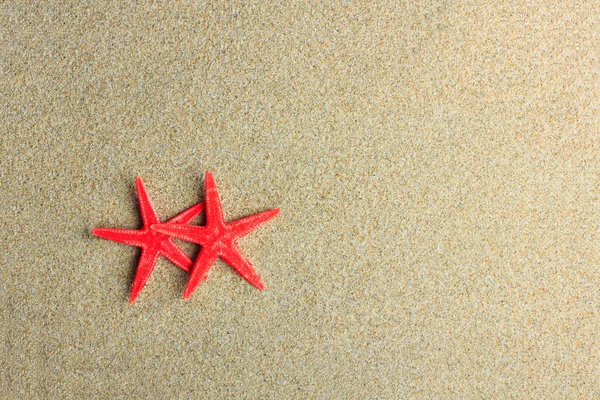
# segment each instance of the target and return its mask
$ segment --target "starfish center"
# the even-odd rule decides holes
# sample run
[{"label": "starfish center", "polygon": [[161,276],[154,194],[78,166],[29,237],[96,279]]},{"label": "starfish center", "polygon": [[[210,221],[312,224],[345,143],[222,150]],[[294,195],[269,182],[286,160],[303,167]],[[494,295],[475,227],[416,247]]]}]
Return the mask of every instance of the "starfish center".
[{"label": "starfish center", "polygon": [[227,247],[232,246],[234,242],[234,238],[231,231],[224,226],[218,226],[211,229],[211,240],[210,240],[213,244],[213,248],[217,250],[221,250]]}]

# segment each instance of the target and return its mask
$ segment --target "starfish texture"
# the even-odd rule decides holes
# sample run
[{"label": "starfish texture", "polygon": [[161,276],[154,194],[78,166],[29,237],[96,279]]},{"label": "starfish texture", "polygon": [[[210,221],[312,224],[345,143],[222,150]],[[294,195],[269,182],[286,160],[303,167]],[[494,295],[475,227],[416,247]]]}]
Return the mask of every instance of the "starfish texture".
[{"label": "starfish texture", "polygon": [[[151,226],[159,227],[161,224],[150,201],[141,178],[137,177],[136,182],[139,204],[143,225],[139,230],[97,228],[92,230],[92,234],[102,238],[142,248],[142,252],[135,275],[130,298],[130,303],[134,302],[144,287],[154,268],[159,256],[164,256],[176,265],[185,271],[189,271],[193,263],[186,253],[177,246],[171,237],[151,228]],[[187,209],[168,221],[169,226],[176,226],[187,224],[204,210],[204,203],[200,203]]]},{"label": "starfish texture", "polygon": [[251,264],[245,257],[237,246],[237,239],[249,233],[274,217],[279,213],[280,209],[273,209],[237,220],[230,223],[225,223],[218,191],[212,173],[206,172],[205,189],[206,222],[205,226],[197,226],[168,223],[151,225],[151,229],[157,232],[173,236],[183,240],[199,244],[203,247],[194,263],[184,294],[185,299],[190,297],[199,283],[206,280],[208,271],[216,259],[220,257],[238,272],[241,276],[258,289],[263,290],[264,285]]}]

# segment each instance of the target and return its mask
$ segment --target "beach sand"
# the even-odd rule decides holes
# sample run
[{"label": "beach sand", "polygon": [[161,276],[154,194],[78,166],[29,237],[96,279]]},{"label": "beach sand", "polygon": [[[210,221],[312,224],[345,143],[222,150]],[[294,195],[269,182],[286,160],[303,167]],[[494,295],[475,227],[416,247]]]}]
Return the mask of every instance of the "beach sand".
[{"label": "beach sand", "polygon": [[[600,398],[600,239],[599,40],[598,4],[555,1],[534,5],[509,2],[238,2],[42,2],[8,1],[0,5],[0,367],[0,398],[212,398],[216,399],[369,398],[399,399]],[[91,236],[93,227],[140,227],[134,177],[141,176],[162,221],[204,199],[204,172],[214,172],[227,221],[279,206],[281,215],[239,241],[267,288],[257,291],[221,260],[188,301],[182,298],[188,275],[162,257],[136,303],[127,303],[140,249]],[[181,244],[193,256],[199,247]]]}]

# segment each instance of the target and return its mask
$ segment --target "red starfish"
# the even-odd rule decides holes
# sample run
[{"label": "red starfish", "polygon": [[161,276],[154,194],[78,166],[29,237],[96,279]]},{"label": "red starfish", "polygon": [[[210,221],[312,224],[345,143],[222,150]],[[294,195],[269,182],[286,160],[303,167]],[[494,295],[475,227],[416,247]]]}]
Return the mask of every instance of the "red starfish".
[{"label": "red starfish", "polygon": [[[143,226],[138,230],[97,228],[92,230],[92,234],[110,240],[142,248],[142,253],[138,265],[131,292],[130,303],[133,303],[145,285],[155,266],[157,258],[162,255],[179,267],[187,272],[191,269],[192,261],[174,242],[172,238],[166,235],[150,229],[152,225],[160,226],[161,224],[149,199],[141,178],[137,177],[136,183]],[[200,203],[184,211],[168,221],[169,224],[187,224],[204,210],[204,203]]]},{"label": "red starfish", "polygon": [[206,226],[197,226],[169,224],[152,225],[151,229],[161,233],[168,234],[186,241],[200,244],[202,248],[193,266],[184,295],[185,299],[189,298],[199,283],[206,280],[208,271],[216,259],[220,257],[230,265],[245,279],[260,290],[264,290],[264,285],[251,264],[237,247],[237,240],[271,219],[279,213],[280,209],[273,209],[237,220],[230,223],[225,223],[221,204],[215,182],[211,173],[207,171],[205,182]]}]

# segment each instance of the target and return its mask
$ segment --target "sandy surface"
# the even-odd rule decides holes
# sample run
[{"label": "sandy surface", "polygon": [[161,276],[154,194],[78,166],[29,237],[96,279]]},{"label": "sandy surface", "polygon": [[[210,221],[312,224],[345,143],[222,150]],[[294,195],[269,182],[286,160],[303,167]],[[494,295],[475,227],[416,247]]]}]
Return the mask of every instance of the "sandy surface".
[{"label": "sandy surface", "polygon": [[[599,3],[547,2],[538,7],[510,2],[326,2],[322,3],[240,2],[51,2],[7,1],[0,5],[0,389],[1,398],[404,398],[475,399],[600,398],[600,236]],[[264,293],[253,288],[220,260],[189,301],[182,300],[187,275],[162,258],[135,305],[127,304],[139,250],[90,236],[92,227],[139,227],[134,176],[141,176],[161,218],[167,218],[203,199],[203,176],[208,169],[216,175],[227,221],[278,206],[283,213],[239,243],[268,287]]]}]

